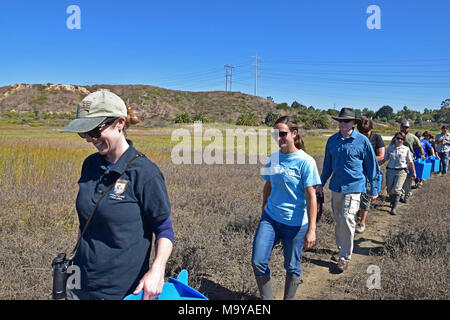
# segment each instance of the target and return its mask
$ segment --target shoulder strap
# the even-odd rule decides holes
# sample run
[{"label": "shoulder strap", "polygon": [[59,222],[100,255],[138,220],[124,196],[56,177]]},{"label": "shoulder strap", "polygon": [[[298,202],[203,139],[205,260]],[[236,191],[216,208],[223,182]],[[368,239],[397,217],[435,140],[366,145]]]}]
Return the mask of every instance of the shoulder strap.
[{"label": "shoulder strap", "polygon": [[[105,191],[96,203],[82,231],[79,235],[77,241],[77,242],[73,250],[69,256],[69,260],[72,261],[80,244],[81,240],[85,233],[87,229],[87,228],[91,221],[98,206],[100,202],[104,197],[113,187],[115,183],[112,183]],[[124,171],[120,174],[122,175],[130,166],[133,162],[139,158],[144,156],[144,154],[140,153],[137,154],[137,155],[128,162],[126,167]]]}]

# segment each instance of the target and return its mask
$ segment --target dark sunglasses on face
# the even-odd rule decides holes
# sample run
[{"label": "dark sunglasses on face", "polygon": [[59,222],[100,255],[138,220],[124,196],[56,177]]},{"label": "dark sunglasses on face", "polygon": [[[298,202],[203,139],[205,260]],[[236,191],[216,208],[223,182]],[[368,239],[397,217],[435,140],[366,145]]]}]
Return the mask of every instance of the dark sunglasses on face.
[{"label": "dark sunglasses on face", "polygon": [[78,134],[81,138],[85,139],[89,136],[93,138],[99,138],[101,135],[101,130],[107,126],[113,123],[118,119],[116,118],[105,121],[92,130],[88,132],[82,133],[78,133]]},{"label": "dark sunglasses on face", "polygon": [[404,141],[404,139],[400,137],[396,137],[397,141],[398,140]]},{"label": "dark sunglasses on face", "polygon": [[272,135],[275,140],[279,137],[282,138],[286,137],[289,132],[290,131],[278,131],[278,135],[276,131],[274,131],[273,130]]}]

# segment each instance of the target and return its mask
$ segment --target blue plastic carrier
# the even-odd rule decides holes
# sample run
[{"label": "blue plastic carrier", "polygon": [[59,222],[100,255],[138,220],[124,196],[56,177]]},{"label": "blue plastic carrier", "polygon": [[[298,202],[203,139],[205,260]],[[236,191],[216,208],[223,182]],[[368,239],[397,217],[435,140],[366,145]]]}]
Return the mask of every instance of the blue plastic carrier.
[{"label": "blue plastic carrier", "polygon": [[[179,274],[176,279],[169,277],[167,282],[165,282],[163,288],[162,293],[155,300],[208,300],[208,298],[199,292],[192,288],[188,286],[188,271],[183,269]],[[140,293],[136,294],[131,294],[124,298],[124,300],[142,300],[143,296],[143,289]]]},{"label": "blue plastic carrier", "polygon": [[[416,174],[416,178],[419,179],[424,179],[424,180],[430,177],[431,173],[431,169],[432,165],[430,161],[431,160],[425,159],[427,160],[419,159],[414,161],[415,168]],[[410,171],[410,175],[412,175],[412,171]]]},{"label": "blue plastic carrier", "polygon": [[432,164],[431,171],[434,172],[439,172],[440,170],[440,159],[437,159],[439,158],[433,156],[429,156],[428,159],[431,163]]},{"label": "blue plastic carrier", "polygon": [[378,193],[380,193],[382,188],[383,175],[380,171],[380,178],[377,190]]}]

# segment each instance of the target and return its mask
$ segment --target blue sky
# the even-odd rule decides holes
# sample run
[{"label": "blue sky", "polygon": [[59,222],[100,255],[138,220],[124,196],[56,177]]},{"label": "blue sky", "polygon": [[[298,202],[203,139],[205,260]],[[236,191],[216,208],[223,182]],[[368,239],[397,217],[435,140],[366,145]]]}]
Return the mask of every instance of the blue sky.
[{"label": "blue sky", "polygon": [[[253,94],[255,85],[255,56],[258,56],[257,96],[272,96],[277,103],[295,101],[324,109],[347,106],[361,109],[366,107],[375,111],[387,104],[399,111],[405,104],[409,109],[438,108],[442,100],[450,97],[450,0],[369,0],[326,0],[266,1],[166,0],[162,1],[140,0],[119,1],[115,0],[65,1],[0,0],[0,86],[18,83],[56,83],[86,85],[99,84],[144,84],[179,90],[198,91],[225,90],[225,65],[233,65],[232,90]],[[81,29],[68,30],[65,22],[71,15],[65,11],[71,5],[78,5],[81,11]],[[365,23],[371,15],[365,12],[370,5],[377,5],[380,9],[381,29],[370,30]]]}]

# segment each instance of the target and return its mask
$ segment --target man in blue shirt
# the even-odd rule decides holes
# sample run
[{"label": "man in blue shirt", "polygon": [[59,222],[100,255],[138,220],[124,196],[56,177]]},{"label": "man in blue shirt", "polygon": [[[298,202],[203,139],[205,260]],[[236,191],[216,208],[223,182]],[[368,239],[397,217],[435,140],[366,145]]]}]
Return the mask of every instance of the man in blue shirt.
[{"label": "man in blue shirt", "polygon": [[[318,193],[323,193],[323,187],[331,176],[329,187],[332,191],[332,208],[336,225],[335,230],[336,243],[339,250],[339,255],[332,256],[338,262],[337,269],[342,272],[348,268],[348,264],[352,254],[355,229],[355,215],[359,209],[360,199],[361,193],[366,192],[370,201],[377,198],[377,187],[379,183],[380,175],[380,171],[374,151],[368,138],[356,131],[353,127],[356,121],[354,109],[349,108],[342,108],[338,117],[332,117],[339,122],[339,131],[328,139],[326,146],[325,154],[321,178],[322,185],[317,187]],[[366,190],[366,176],[367,176],[370,188]]]}]

